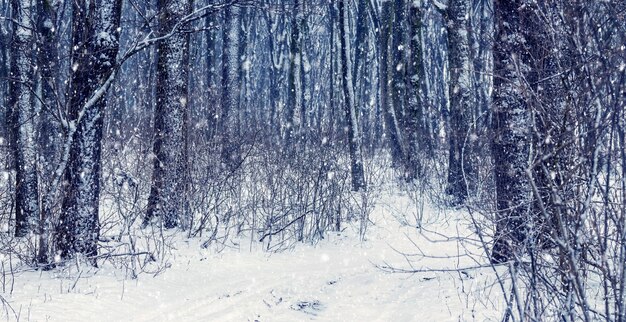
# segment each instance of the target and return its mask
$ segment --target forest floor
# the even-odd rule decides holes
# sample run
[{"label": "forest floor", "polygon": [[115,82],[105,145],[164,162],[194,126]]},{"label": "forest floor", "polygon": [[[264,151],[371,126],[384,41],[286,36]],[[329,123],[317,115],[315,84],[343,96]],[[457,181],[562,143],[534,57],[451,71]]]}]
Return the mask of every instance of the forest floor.
[{"label": "forest floor", "polygon": [[[239,247],[228,247],[219,252],[200,248],[201,239],[175,239],[170,260],[171,266],[157,275],[141,274],[135,279],[129,279],[118,269],[104,267],[94,271],[84,270],[18,273],[5,287],[4,296],[15,312],[5,308],[2,317],[9,321],[325,321],[483,321],[500,320],[502,307],[501,293],[492,268],[455,270],[478,265],[485,259],[480,248],[462,237],[474,236],[464,212],[442,211],[427,205],[423,208],[422,230],[409,223],[414,216],[416,207],[406,195],[397,192],[383,194],[375,206],[365,242],[358,239],[358,227],[349,226],[341,233],[331,233],[315,246],[298,244],[293,249],[279,253],[265,253],[257,242],[252,248],[242,240]],[[435,270],[417,273],[390,273],[385,267],[425,270]]]}]

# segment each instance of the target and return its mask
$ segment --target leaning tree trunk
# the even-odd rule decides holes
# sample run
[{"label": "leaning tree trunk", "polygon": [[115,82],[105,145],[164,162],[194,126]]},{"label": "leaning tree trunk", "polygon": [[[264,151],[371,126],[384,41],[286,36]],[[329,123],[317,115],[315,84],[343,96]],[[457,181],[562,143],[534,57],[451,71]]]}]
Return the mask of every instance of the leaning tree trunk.
[{"label": "leaning tree trunk", "polygon": [[[185,149],[186,135],[185,122],[188,94],[187,82],[188,76],[189,42],[188,34],[180,32],[159,43],[156,82],[156,101],[154,131],[153,153],[155,157],[152,178],[152,183],[144,225],[154,218],[162,218],[164,228],[173,228],[177,226],[182,218],[184,204],[180,195],[184,190],[185,184]],[[191,5],[189,0],[162,0],[158,2],[159,18],[159,34],[165,34],[172,30],[177,22],[191,11]]]},{"label": "leaning tree trunk", "polygon": [[471,183],[473,168],[471,161],[471,148],[472,138],[470,134],[470,121],[473,107],[472,92],[472,83],[469,35],[469,28],[470,0],[452,0],[448,7],[448,49],[449,71],[449,91],[450,105],[449,112],[450,122],[448,134],[449,144],[449,157],[447,187],[447,192],[452,198],[452,205],[462,204],[468,196],[468,187]]},{"label": "leaning tree trunk", "polygon": [[351,72],[350,71],[351,65],[350,58],[350,41],[347,29],[349,25],[349,17],[346,10],[345,0],[339,0],[339,7],[340,31],[341,51],[342,85],[344,96],[344,111],[348,126],[348,141],[351,166],[352,190],[359,191],[366,188],[364,174],[362,156],[362,147],[358,121],[356,113],[354,91],[354,86]]},{"label": "leaning tree trunk", "polygon": [[525,11],[520,9],[524,1],[496,1],[495,6],[495,21],[497,30],[495,39],[494,54],[493,129],[492,155],[495,166],[496,197],[498,214],[496,230],[491,258],[492,262],[500,263],[514,258],[514,249],[523,243],[527,234],[526,220],[530,211],[530,185],[525,171],[528,166],[530,147],[530,113],[522,91],[524,78],[520,71],[525,66],[529,66],[530,56],[526,47],[526,39],[524,21]]},{"label": "leaning tree trunk", "polygon": [[99,236],[99,218],[98,213],[100,186],[100,169],[103,116],[107,104],[104,95],[97,95],[107,88],[108,81],[114,71],[119,44],[119,31],[122,1],[98,2],[82,0],[72,1],[72,40],[71,67],[73,72],[70,76],[68,130],[71,135],[68,164],[65,173],[67,188],[62,204],[62,209],[57,230],[56,244],[61,257],[67,259],[79,253],[92,258],[94,264],[93,256],[97,255],[97,244]]},{"label": "leaning tree trunk", "polygon": [[36,139],[34,126],[33,83],[34,74],[32,57],[33,49],[33,34],[34,28],[33,19],[35,8],[34,0],[12,0],[13,29],[12,42],[10,49],[10,62],[9,104],[11,116],[9,121],[12,132],[11,146],[13,151],[16,174],[16,194],[15,199],[16,205],[15,209],[16,219],[15,236],[22,237],[36,228],[39,218]]}]

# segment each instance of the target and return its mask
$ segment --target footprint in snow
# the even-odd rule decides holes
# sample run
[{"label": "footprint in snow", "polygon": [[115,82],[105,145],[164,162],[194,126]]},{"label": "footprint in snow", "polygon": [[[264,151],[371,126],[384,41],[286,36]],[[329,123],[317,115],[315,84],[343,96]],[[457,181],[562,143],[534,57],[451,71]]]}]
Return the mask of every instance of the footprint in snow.
[{"label": "footprint in snow", "polygon": [[324,305],[322,304],[317,300],[314,300],[310,301],[299,301],[289,307],[293,310],[298,311],[311,315],[316,316],[320,311],[324,309]]}]

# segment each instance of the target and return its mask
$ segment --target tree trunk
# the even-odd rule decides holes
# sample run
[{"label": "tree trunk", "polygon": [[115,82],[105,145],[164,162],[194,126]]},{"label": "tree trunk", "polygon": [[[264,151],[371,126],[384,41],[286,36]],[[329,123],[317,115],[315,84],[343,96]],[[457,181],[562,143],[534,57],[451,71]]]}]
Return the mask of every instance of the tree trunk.
[{"label": "tree trunk", "polygon": [[285,134],[285,148],[289,154],[294,153],[296,141],[294,137],[300,134],[299,132],[300,128],[304,124],[300,124],[301,119],[299,114],[301,114],[302,86],[301,51],[302,53],[301,42],[301,26],[300,22],[301,18],[301,0],[294,0],[291,22],[289,60],[288,89],[286,109],[285,125],[286,129]]},{"label": "tree trunk", "polygon": [[348,140],[351,168],[352,187],[353,191],[359,191],[366,188],[363,166],[362,155],[362,146],[359,128],[359,124],[356,113],[353,81],[350,69],[352,65],[350,61],[350,42],[348,30],[349,22],[349,18],[346,8],[345,0],[339,0],[339,7],[340,28],[341,48],[342,74],[342,85],[344,97],[344,111],[348,127]]},{"label": "tree trunk", "polygon": [[68,166],[65,172],[67,191],[62,203],[62,209],[57,230],[57,239],[56,244],[62,258],[70,258],[77,252],[89,257],[97,256],[97,244],[99,236],[99,219],[98,215],[100,186],[100,168],[103,115],[107,104],[104,95],[92,102],[88,101],[106,82],[114,71],[119,44],[119,31],[122,1],[99,2],[81,0],[72,2],[72,40],[71,67],[73,72],[70,77],[69,102],[69,129],[73,134],[73,139],[68,141],[71,145],[69,152]]},{"label": "tree trunk", "polygon": [[393,4],[390,0],[382,3],[380,43],[379,44],[380,49],[379,66],[380,70],[379,75],[380,97],[381,107],[383,110],[385,124],[391,150],[391,153],[394,166],[401,166],[403,155],[401,134],[399,130],[398,122],[392,101],[390,100],[392,96],[390,92],[390,81],[389,76],[391,73],[391,69],[397,66],[389,66],[390,56],[390,40],[393,28]]},{"label": "tree trunk", "polygon": [[470,5],[469,0],[452,0],[448,7],[448,48],[449,70],[449,92],[450,104],[449,113],[450,121],[448,133],[449,147],[449,157],[447,185],[447,192],[452,198],[452,205],[462,204],[468,196],[468,188],[471,184],[471,179],[473,175],[473,166],[471,160],[472,143],[473,139],[470,132],[470,123],[474,101],[472,95],[472,81],[469,39],[468,20],[470,12]]},{"label": "tree trunk", "polygon": [[280,57],[280,47],[276,42],[276,35],[278,28],[278,19],[274,18],[272,13],[265,12],[264,17],[266,21],[268,50],[269,66],[268,76],[269,80],[268,98],[269,110],[266,118],[270,137],[267,142],[277,143],[281,141],[280,134],[281,133],[280,128],[279,105],[280,99],[279,76],[281,60]]},{"label": "tree trunk", "polygon": [[[184,206],[182,195],[185,191],[186,171],[186,150],[187,134],[186,123],[188,95],[189,34],[179,32],[158,44],[158,60],[157,65],[155,122],[153,147],[154,161],[152,183],[144,225],[154,218],[161,218],[165,228],[175,228],[183,220]],[[189,13],[191,9],[191,4],[189,0],[160,0],[158,4],[159,18],[159,34],[167,34],[180,19]]]},{"label": "tree trunk", "polygon": [[409,90],[407,91],[408,101],[406,116],[407,153],[406,160],[406,179],[411,180],[415,179],[421,174],[420,148],[428,138],[428,134],[423,125],[424,114],[423,110],[422,97],[423,82],[425,77],[424,72],[423,57],[422,38],[421,34],[422,30],[422,18],[421,9],[419,3],[411,3],[409,11],[409,22],[411,34],[410,41],[410,52],[407,70],[408,85]]},{"label": "tree trunk", "polygon": [[[11,138],[10,129],[10,125],[8,106],[8,82],[4,81],[0,83],[0,124],[3,124],[0,128],[0,149],[4,150],[5,147],[11,144],[5,140]],[[8,20],[0,21],[0,79],[8,79],[10,65],[9,58],[10,36],[9,31],[10,29],[5,27],[9,22]],[[0,13],[5,14],[9,9],[8,1],[1,0],[0,3]],[[0,158],[5,158],[5,153],[0,154]],[[10,162],[6,162],[8,165]]]},{"label": "tree trunk", "polygon": [[21,237],[36,229],[38,224],[40,211],[39,206],[37,170],[37,153],[35,129],[34,123],[35,115],[33,96],[33,84],[34,74],[32,57],[34,41],[33,32],[34,28],[33,21],[35,6],[34,0],[12,0],[13,27],[12,44],[10,48],[11,63],[10,68],[9,105],[11,116],[9,126],[12,130],[11,146],[13,151],[16,174],[16,193],[15,200],[16,204],[15,211],[16,219],[15,236]]},{"label": "tree trunk", "polygon": [[206,69],[207,73],[206,77],[208,96],[208,115],[206,115],[208,126],[208,131],[207,135],[208,139],[213,139],[216,134],[216,129],[218,117],[219,95],[218,87],[219,85],[218,81],[219,75],[216,74],[219,65],[217,49],[218,39],[218,22],[219,14],[214,12],[210,14],[205,18],[206,38],[207,43],[206,50],[206,62],[207,64]]},{"label": "tree trunk", "polygon": [[222,75],[222,114],[220,120],[219,132],[222,137],[221,157],[223,163],[228,169],[232,170],[238,162],[237,150],[238,149],[232,140],[232,136],[239,125],[237,116],[239,108],[240,88],[239,70],[240,66],[240,61],[239,57],[241,8],[237,6],[229,6],[225,12],[225,30],[223,34]]},{"label": "tree trunk", "polygon": [[526,37],[524,24],[526,12],[522,7],[523,1],[497,1],[494,8],[495,12],[496,33],[494,51],[493,123],[492,155],[495,166],[495,176],[497,200],[497,223],[491,259],[493,263],[500,263],[514,258],[515,248],[523,243],[527,232],[526,221],[531,203],[529,182],[525,172],[528,166],[530,147],[529,125],[531,121],[529,109],[522,93],[524,77],[519,70],[524,66],[529,66],[530,57],[526,47]]},{"label": "tree trunk", "polygon": [[40,118],[40,129],[39,137],[40,151],[42,158],[44,174],[48,174],[52,171],[57,149],[58,141],[57,139],[60,127],[54,116],[58,111],[57,105],[58,99],[55,83],[56,77],[59,71],[58,64],[58,52],[57,47],[58,41],[56,32],[58,28],[55,25],[59,2],[53,3],[43,0],[37,0],[38,13],[37,22],[37,29],[40,37],[38,45],[38,65],[40,69],[41,83],[41,98],[43,106]]},{"label": "tree trunk", "polygon": [[[40,159],[42,163],[42,186],[47,188],[43,191],[49,191],[49,183],[53,181],[55,163],[58,161],[58,151],[60,127],[55,117],[59,112],[58,103],[59,99],[55,84],[59,70],[59,63],[57,46],[58,42],[56,22],[59,2],[52,3],[42,0],[37,0],[38,15],[37,20],[37,29],[40,37],[38,45],[38,65],[40,69],[40,93],[43,106],[39,119],[39,145]],[[51,199],[53,194],[47,194],[42,197],[42,202],[39,232],[40,236],[37,260],[40,265],[46,265],[50,262],[48,257],[49,247],[49,241],[52,231],[52,216],[49,203],[55,202]]]}]

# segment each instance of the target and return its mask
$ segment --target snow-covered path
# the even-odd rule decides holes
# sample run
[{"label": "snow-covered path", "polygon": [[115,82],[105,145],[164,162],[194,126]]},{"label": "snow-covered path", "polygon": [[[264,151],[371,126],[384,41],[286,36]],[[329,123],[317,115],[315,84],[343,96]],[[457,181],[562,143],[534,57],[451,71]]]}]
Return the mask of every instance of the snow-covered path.
[{"label": "snow-covered path", "polygon": [[[434,242],[438,234],[456,234],[467,231],[464,222],[451,219],[455,215],[438,216],[437,222],[427,226],[438,232],[427,239],[420,235],[417,229],[401,225],[394,215],[399,211],[408,211],[408,199],[396,196],[383,198],[372,216],[375,225],[368,231],[368,240],[361,242],[348,230],[341,234],[332,234],[316,246],[298,245],[293,251],[271,254],[256,250],[225,250],[219,253],[200,249],[198,240],[178,241],[171,261],[172,267],[155,277],[144,275],[135,280],[124,280],[118,271],[103,269],[94,275],[85,274],[78,278],[51,278],[51,273],[28,272],[16,277],[13,294],[5,296],[20,316],[20,321],[307,321],[474,321],[497,320],[498,315],[490,299],[490,292],[496,292],[489,269],[473,270],[462,274],[433,272],[414,274],[392,274],[375,267],[386,263],[407,268],[407,261],[393,249],[415,253],[416,249],[409,237],[428,255],[453,255],[464,252],[456,241]],[[414,263],[416,268],[451,268],[476,264],[464,257],[436,258],[420,257]],[[431,209],[426,212],[432,218],[436,212]]]}]

